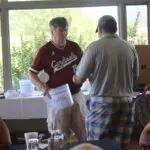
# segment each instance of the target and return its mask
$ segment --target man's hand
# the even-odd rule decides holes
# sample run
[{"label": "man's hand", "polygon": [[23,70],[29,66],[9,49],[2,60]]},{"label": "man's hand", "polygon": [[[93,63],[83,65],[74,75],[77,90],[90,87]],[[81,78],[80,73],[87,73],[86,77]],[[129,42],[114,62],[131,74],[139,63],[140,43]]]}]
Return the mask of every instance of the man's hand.
[{"label": "man's hand", "polygon": [[75,84],[82,85],[83,81],[84,82],[82,78],[76,75],[74,75],[72,79]]},{"label": "man's hand", "polygon": [[40,81],[38,76],[36,76],[38,75],[32,72],[33,71],[28,70],[28,77],[36,87],[37,87],[42,91],[44,96],[46,96],[47,95],[50,99],[51,97],[48,92],[50,90],[48,86],[44,83],[43,83]]},{"label": "man's hand", "polygon": [[51,97],[48,91],[50,90],[48,86],[46,84],[42,84],[41,88],[40,88],[43,93],[44,96],[48,96],[51,100]]}]

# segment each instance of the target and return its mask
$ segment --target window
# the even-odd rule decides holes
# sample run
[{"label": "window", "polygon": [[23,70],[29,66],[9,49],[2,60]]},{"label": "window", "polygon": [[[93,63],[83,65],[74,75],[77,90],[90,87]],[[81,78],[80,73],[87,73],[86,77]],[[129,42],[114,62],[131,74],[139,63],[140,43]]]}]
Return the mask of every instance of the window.
[{"label": "window", "polygon": [[146,44],[148,43],[147,26],[147,6],[145,5],[140,5],[136,6],[127,6],[127,38],[130,43],[135,44]]},{"label": "window", "polygon": [[50,32],[48,24],[50,19],[57,16],[65,16],[68,20],[70,27],[69,25],[69,30],[68,39],[70,39],[76,42],[80,45],[83,50],[85,50],[88,44],[97,39],[98,39],[98,35],[95,32],[97,24],[99,17],[105,14],[109,14],[114,15],[118,22],[117,13],[117,7],[94,7],[92,8],[79,8],[55,9],[33,10],[10,10],[9,12],[10,34],[11,56],[12,68],[12,72],[13,86],[17,88],[18,86],[18,80],[22,78],[20,77],[26,76],[28,68],[30,67],[33,60],[39,48],[44,44],[50,39]]},{"label": "window", "polygon": [[[4,90],[4,86],[3,75],[3,65],[2,52],[2,45],[1,40],[2,42],[1,37],[1,29],[0,32],[0,71],[1,69],[0,78],[0,92]],[[0,26],[1,28],[1,23]]]}]

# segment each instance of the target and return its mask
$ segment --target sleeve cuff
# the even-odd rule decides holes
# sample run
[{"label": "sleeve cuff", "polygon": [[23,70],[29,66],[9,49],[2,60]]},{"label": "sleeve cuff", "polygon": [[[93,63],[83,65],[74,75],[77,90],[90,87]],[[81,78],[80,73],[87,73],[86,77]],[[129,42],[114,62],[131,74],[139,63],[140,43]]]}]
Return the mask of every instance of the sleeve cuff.
[{"label": "sleeve cuff", "polygon": [[30,67],[29,70],[35,73],[39,73],[40,72]]}]

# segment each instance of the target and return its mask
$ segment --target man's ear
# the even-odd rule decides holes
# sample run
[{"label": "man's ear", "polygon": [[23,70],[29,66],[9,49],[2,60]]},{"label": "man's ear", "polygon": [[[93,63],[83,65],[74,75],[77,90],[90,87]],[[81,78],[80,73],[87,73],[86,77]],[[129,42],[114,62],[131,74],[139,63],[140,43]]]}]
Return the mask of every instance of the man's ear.
[{"label": "man's ear", "polygon": [[50,29],[51,35],[53,35],[53,31],[52,28]]},{"label": "man's ear", "polygon": [[53,35],[53,33],[55,29],[56,28],[52,26],[50,29],[51,34]]},{"label": "man's ear", "polygon": [[104,34],[104,30],[101,28],[100,27],[98,31],[100,36],[103,36]]}]

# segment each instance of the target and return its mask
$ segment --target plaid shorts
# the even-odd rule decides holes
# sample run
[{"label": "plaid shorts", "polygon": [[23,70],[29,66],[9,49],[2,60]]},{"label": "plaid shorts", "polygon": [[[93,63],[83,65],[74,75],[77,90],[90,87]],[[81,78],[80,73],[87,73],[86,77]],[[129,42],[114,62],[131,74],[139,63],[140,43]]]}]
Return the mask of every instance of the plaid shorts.
[{"label": "plaid shorts", "polygon": [[130,140],[130,136],[131,136],[134,119],[134,109],[131,97],[92,97],[91,100],[90,105],[90,109],[87,116],[86,121],[87,135],[87,139],[90,140],[97,140],[103,138],[110,138],[116,140],[117,143],[119,143],[121,148],[125,148],[128,147]]}]

